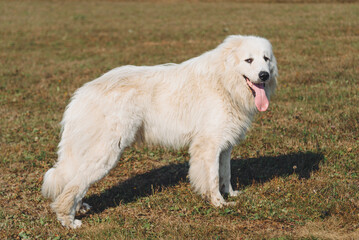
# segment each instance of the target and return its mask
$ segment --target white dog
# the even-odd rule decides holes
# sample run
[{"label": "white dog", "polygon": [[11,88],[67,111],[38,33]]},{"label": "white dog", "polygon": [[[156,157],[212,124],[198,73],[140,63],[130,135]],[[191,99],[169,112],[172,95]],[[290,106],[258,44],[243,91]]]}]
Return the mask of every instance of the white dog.
[{"label": "white dog", "polygon": [[268,108],[270,95],[274,92],[276,86],[277,68],[271,45],[266,39],[252,36],[231,36],[215,49],[180,64],[168,64],[148,67],[126,66],[115,68],[97,79],[86,84],[76,91],[70,103],[67,107],[62,122],[62,136],[59,145],[57,164],[45,174],[42,192],[44,196],[52,198],[53,202],[51,206],[64,226],[74,228],[81,226],[81,221],[74,219],[76,211],[89,209],[89,205],[81,202],[90,185],[104,177],[116,164],[126,147],[137,141],[174,148],[189,146],[190,159],[189,178],[194,189],[216,206],[228,204],[220,193],[226,193],[233,197],[239,193],[233,190],[230,181],[230,158],[232,147],[245,137],[247,131],[257,110],[264,111]]}]

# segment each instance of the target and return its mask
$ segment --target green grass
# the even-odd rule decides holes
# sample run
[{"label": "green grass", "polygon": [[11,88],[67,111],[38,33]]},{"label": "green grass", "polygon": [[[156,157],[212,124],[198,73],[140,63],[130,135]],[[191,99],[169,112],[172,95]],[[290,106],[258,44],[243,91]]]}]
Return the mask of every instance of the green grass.
[{"label": "green grass", "polygon": [[[159,2],[153,3],[104,1],[0,1],[0,8],[0,140],[0,239],[159,239],[359,239],[359,113],[357,103],[359,99],[359,55],[359,5],[338,3],[314,4],[210,2]],[[76,230],[63,229],[49,207],[49,201],[43,198],[40,193],[43,173],[55,162],[62,114],[72,93],[79,87],[110,69],[124,64],[145,65],[183,61],[214,48],[229,34],[247,34],[264,36],[272,42],[279,66],[279,86],[276,96],[272,99],[269,112],[259,114],[246,140],[234,149],[232,160],[233,183],[243,194],[233,199],[237,204],[233,207],[218,209],[211,206],[191,190],[187,177],[189,155],[185,149],[179,151],[156,148],[130,148],[124,155],[116,168],[104,179],[90,188],[84,200],[95,206],[90,213],[82,216],[83,228]]]}]

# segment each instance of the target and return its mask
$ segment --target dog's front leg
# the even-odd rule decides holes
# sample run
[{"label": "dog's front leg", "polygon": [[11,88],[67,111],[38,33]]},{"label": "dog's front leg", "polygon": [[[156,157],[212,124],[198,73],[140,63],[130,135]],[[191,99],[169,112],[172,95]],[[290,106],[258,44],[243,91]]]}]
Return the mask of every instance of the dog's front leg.
[{"label": "dog's front leg", "polygon": [[217,207],[222,207],[223,205],[227,205],[227,203],[224,199],[220,192],[220,178],[219,174],[220,160],[220,156],[221,150],[219,150],[216,154],[215,159],[214,157],[214,162],[209,162],[208,166],[209,172],[209,183],[208,181],[209,189],[209,196],[211,204]]},{"label": "dog's front leg", "polygon": [[232,149],[231,145],[229,148],[222,151],[220,155],[219,166],[219,179],[220,192],[224,194],[227,194],[232,197],[238,195],[240,191],[234,191],[232,187],[231,180],[231,169],[230,165],[231,157],[230,159]]},{"label": "dog's front leg", "polygon": [[195,190],[203,196],[207,197],[210,201],[213,206],[219,207],[230,204],[225,201],[220,192],[219,183],[220,182],[219,175],[219,169],[220,155],[222,151],[218,146],[219,145],[209,141],[207,137],[204,141],[199,141],[195,143],[190,146],[190,151],[191,157],[190,162],[189,175],[190,181]]}]

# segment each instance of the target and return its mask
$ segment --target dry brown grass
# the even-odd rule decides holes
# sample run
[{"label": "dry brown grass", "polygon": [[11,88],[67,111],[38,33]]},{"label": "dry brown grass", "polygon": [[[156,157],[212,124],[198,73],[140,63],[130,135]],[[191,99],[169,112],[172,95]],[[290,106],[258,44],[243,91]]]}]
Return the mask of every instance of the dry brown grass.
[{"label": "dry brown grass", "polygon": [[[359,4],[285,4],[218,2],[163,2],[151,3],[103,1],[0,1],[0,128],[0,239],[34,238],[45,239],[185,239],[358,239],[359,205],[359,129],[358,92]],[[230,34],[251,34],[266,37],[272,42],[279,65],[280,86],[268,112],[258,116],[246,140],[235,149],[233,156],[233,182],[243,193],[233,200],[238,203],[235,207],[219,209],[213,208],[191,191],[187,178],[189,156],[185,150],[173,150],[132,148],[127,151],[116,168],[103,180],[92,187],[85,200],[95,207],[93,211],[81,217],[84,224],[81,230],[69,230],[62,228],[49,208],[49,201],[41,197],[40,190],[43,174],[56,161],[56,147],[59,140],[59,125],[64,109],[73,91],[84,83],[115,67],[126,64],[149,65],[186,60],[214,47]]]}]

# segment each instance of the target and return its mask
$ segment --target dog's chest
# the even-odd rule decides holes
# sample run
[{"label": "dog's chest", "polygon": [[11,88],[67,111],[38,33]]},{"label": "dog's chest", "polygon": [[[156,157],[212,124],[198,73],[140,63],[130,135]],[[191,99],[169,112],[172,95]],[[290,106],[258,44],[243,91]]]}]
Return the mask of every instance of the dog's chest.
[{"label": "dog's chest", "polygon": [[227,117],[226,125],[224,133],[224,138],[233,145],[237,145],[240,141],[245,139],[245,136],[247,132],[250,128],[254,117],[254,112],[246,112],[240,111],[237,109],[235,109],[229,113]]}]

